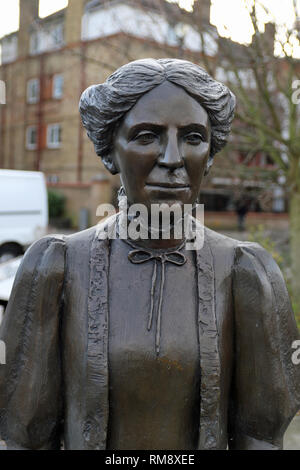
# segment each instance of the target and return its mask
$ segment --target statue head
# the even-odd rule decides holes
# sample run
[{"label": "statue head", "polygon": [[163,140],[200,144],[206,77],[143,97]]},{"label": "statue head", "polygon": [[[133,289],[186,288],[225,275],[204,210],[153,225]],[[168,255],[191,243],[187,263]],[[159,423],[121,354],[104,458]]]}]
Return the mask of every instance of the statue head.
[{"label": "statue head", "polygon": [[[121,173],[121,178],[127,192],[141,180],[141,184],[157,183],[168,185],[176,184],[182,187],[190,185],[194,190],[181,201],[187,203],[194,202],[204,173],[212,164],[214,155],[224,147],[229,135],[235,107],[235,97],[227,87],[213,79],[208,73],[198,66],[188,61],[173,59],[145,59],[132,62],[121,67],[108,78],[105,83],[89,87],[82,95],[80,102],[80,111],[83,123],[91,140],[94,144],[97,155],[101,157],[106,167],[112,174]],[[132,195],[131,202],[146,202],[140,194]],[[158,167],[167,169],[169,177],[161,170]],[[138,171],[143,161],[142,171]],[[156,161],[158,166],[155,171]]]}]

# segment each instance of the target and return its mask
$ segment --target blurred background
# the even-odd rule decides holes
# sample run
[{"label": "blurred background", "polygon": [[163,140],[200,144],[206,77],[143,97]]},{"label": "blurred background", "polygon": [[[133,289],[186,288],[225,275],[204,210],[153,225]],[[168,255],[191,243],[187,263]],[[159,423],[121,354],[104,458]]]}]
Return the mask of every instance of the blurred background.
[{"label": "blurred background", "polygon": [[[149,57],[174,57],[190,60],[204,67],[212,76],[228,85],[237,96],[238,105],[231,138],[226,148],[216,158],[212,169],[204,182],[200,200],[205,206],[205,222],[208,227],[238,239],[260,242],[273,255],[284,273],[298,323],[300,327],[300,127],[299,123],[300,97],[300,0],[183,0],[179,1],[155,0],[0,0],[0,304],[6,305],[18,261],[9,259],[21,256],[27,246],[44,233],[56,231],[68,233],[86,228],[98,222],[95,211],[99,204],[108,202],[117,205],[117,192],[120,186],[119,177],[110,175],[97,156],[80,122],[78,103],[81,93],[90,85],[102,82],[117,68],[132,60]],[[300,429],[293,445],[300,449]],[[26,235],[19,227],[27,227]]]}]

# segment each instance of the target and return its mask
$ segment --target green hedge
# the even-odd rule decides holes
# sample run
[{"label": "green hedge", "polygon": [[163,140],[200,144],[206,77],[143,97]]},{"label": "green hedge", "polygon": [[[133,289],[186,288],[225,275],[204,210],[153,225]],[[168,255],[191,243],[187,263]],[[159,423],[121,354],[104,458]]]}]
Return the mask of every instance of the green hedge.
[{"label": "green hedge", "polygon": [[65,196],[57,192],[52,190],[48,190],[48,202],[49,218],[55,218],[64,217],[65,215],[65,206],[66,200]]}]

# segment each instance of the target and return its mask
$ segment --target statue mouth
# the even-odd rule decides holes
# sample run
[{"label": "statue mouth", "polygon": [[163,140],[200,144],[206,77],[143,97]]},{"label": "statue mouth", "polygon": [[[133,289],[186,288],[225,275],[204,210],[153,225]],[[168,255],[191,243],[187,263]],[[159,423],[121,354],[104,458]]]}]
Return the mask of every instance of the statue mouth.
[{"label": "statue mouth", "polygon": [[147,188],[154,189],[166,189],[170,190],[175,189],[175,190],[182,189],[189,189],[190,187],[190,185],[184,183],[172,182],[174,183],[168,182],[151,182],[145,184],[146,189]]}]

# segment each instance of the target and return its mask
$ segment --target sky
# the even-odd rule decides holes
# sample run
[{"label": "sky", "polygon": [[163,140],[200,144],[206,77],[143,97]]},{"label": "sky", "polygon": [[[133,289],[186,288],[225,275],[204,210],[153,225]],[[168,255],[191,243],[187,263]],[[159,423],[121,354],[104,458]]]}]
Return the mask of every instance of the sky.
[{"label": "sky", "polygon": [[[217,26],[219,33],[223,36],[230,37],[234,40],[243,43],[250,43],[252,34],[250,21],[245,4],[251,4],[254,0],[211,0],[212,5],[211,10],[211,23]],[[0,37],[18,29],[19,16],[18,5],[20,0],[0,0]],[[286,23],[291,25],[294,19],[291,8],[293,0],[263,0],[264,4],[269,8],[278,23]],[[44,17],[66,6],[69,0],[40,0],[40,16]],[[177,1],[183,8],[190,9],[194,0],[168,0],[171,1]],[[260,15],[263,24],[265,18],[265,14],[261,10]],[[300,12],[300,0],[297,0],[299,7]]]},{"label": "sky", "polygon": [[[19,0],[0,0],[0,38],[4,35],[17,30],[19,23]],[[67,6],[69,0],[40,0],[40,8],[39,13],[40,17],[44,17],[54,12]]]}]

